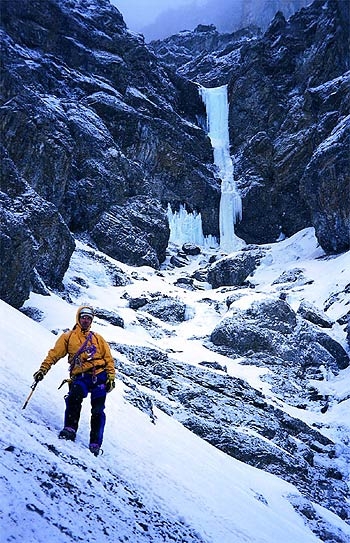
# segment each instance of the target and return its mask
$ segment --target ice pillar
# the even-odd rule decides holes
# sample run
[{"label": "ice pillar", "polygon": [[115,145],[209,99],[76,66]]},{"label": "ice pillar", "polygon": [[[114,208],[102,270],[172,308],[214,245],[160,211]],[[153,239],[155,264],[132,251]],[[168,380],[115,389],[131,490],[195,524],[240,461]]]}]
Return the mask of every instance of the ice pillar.
[{"label": "ice pillar", "polygon": [[229,148],[228,111],[227,85],[214,88],[210,88],[200,87],[200,94],[206,108],[207,116],[207,124],[208,134],[212,144],[214,155],[214,162],[218,169],[219,175],[221,179],[221,193],[219,215],[220,241],[220,248],[226,252],[230,252],[240,249],[244,243],[241,239],[236,236],[234,229],[234,224],[242,217],[242,202],[234,180],[234,176],[233,163],[230,155]]}]

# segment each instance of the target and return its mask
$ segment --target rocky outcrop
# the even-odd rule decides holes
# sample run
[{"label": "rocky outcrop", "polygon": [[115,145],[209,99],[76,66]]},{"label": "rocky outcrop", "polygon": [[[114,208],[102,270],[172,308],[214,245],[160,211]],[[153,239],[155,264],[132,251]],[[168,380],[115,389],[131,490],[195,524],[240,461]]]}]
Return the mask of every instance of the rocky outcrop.
[{"label": "rocky outcrop", "polygon": [[94,308],[95,319],[96,318],[101,319],[115,326],[119,327],[124,328],[124,321],[122,317],[115,312],[99,308]]},{"label": "rocky outcrop", "polygon": [[[350,181],[350,160],[349,156],[350,140],[350,117],[341,119],[325,141],[320,144],[313,155],[301,179],[301,187],[309,206],[315,231],[321,245],[327,253],[338,253],[348,250],[350,245],[350,211],[349,207]],[[344,90],[345,95],[350,102],[349,85]]]},{"label": "rocky outcrop", "polygon": [[240,47],[247,41],[251,41],[261,34],[260,30],[253,26],[241,29],[231,33],[220,33],[214,25],[206,25],[200,24],[192,31],[183,31],[162,40],[155,40],[149,44],[161,62],[175,70],[189,79],[198,81],[210,87],[214,77],[217,85],[227,83],[227,74],[230,70],[228,59],[232,56],[239,54]]},{"label": "rocky outcrop", "polygon": [[297,313],[306,320],[319,326],[322,328],[332,328],[334,322],[332,322],[327,315],[312,304],[303,300],[300,304]]},{"label": "rocky outcrop", "polygon": [[31,279],[34,272],[35,262],[35,253],[33,240],[31,234],[20,217],[16,222],[12,213],[7,211],[6,208],[10,207],[11,201],[1,194],[0,199],[0,217],[2,226],[0,236],[0,249],[2,257],[2,265],[7,272],[1,274],[0,289],[0,293],[1,299],[15,307],[20,307],[27,298],[31,285]]},{"label": "rocky outcrop", "polygon": [[176,323],[180,323],[187,319],[186,310],[186,306],[181,300],[177,299],[170,299],[162,296],[158,299],[153,301],[148,302],[143,308],[143,310],[157,318],[165,322]]},{"label": "rocky outcrop", "polygon": [[[310,499],[326,506],[343,517],[347,515],[345,502],[347,490],[342,474],[339,470],[332,471],[335,447],[331,440],[315,429],[283,412],[269,403],[261,392],[255,390],[245,382],[222,372],[180,363],[172,359],[171,355],[156,349],[132,345],[112,344],[114,351],[123,355],[122,361],[117,359],[117,370],[130,390],[127,394],[128,400],[146,413],[154,422],[153,404],[178,420],[190,430],[227,454],[249,464],[273,473],[294,484]],[[141,386],[142,390],[135,389],[135,383]]]},{"label": "rocky outcrop", "polygon": [[236,160],[236,174],[243,196],[243,218],[236,230],[238,235],[248,242],[264,242],[278,239],[281,233],[288,236],[306,226],[314,225],[319,244],[328,252],[339,252],[349,249],[350,203],[343,195],[350,192],[348,141],[350,128],[345,116],[349,114],[348,78],[345,74],[348,68],[344,45],[348,39],[348,25],[339,2],[318,2],[296,14],[287,23],[282,14],[278,14],[265,35],[251,46],[243,46],[240,51],[240,59],[231,73],[229,82],[230,92],[230,136]]},{"label": "rocky outcrop", "polygon": [[269,367],[278,366],[280,376],[291,371],[295,378],[323,379],[322,371],[330,371],[335,374],[349,366],[349,357],[344,348],[316,326],[310,324],[310,317],[307,313],[303,319],[299,317],[303,312],[296,314],[287,302],[281,299],[265,299],[254,302],[248,309],[239,309],[239,302],[231,304],[229,312],[213,330],[210,339],[214,346],[228,348],[232,357],[243,356],[253,356],[254,361],[257,354],[260,359],[259,365],[265,365]]}]

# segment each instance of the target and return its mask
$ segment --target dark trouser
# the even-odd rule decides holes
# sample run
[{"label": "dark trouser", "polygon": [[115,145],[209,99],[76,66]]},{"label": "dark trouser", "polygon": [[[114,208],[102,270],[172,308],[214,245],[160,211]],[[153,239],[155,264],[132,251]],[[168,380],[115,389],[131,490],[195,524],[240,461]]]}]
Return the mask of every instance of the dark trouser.
[{"label": "dark trouser", "polygon": [[69,392],[65,399],[66,403],[64,426],[72,428],[77,432],[83,400],[90,392],[91,396],[91,411],[90,434],[90,443],[102,444],[105,423],[106,417],[104,412],[106,395],[106,383],[107,373],[104,371],[95,376],[96,382],[93,382],[93,376],[90,372],[76,376],[70,386]]}]

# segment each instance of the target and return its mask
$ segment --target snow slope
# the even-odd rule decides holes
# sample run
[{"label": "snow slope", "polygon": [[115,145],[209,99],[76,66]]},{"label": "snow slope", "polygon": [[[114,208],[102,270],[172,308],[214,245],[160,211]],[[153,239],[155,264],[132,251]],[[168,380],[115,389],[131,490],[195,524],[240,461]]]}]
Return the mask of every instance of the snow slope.
[{"label": "snow slope", "polygon": [[[83,541],[88,542],[103,541],[141,543],[145,542],[208,543],[313,543],[319,541],[290,504],[289,495],[300,496],[296,488],[275,476],[246,465],[226,455],[200,439],[164,413],[155,408],[156,420],[154,425],[148,416],[129,404],[124,395],[126,386],[118,379],[116,389],[107,396],[107,421],[103,446],[104,454],[96,458],[88,452],[89,403],[85,400],[76,443],[60,441],[57,435],[62,426],[65,388],[57,388],[67,376],[67,363],[61,360],[38,385],[25,411],[22,406],[29,392],[33,374],[56,339],[55,334],[74,324],[77,305],[88,302],[99,307],[116,310],[124,318],[125,328],[117,328],[97,319],[92,327],[110,341],[175,349],[178,359],[195,364],[201,360],[201,344],[192,338],[197,334],[212,330],[220,316],[199,300],[208,294],[206,290],[192,292],[173,286],[179,270],[164,269],[160,275],[149,268],[133,269],[119,263],[114,263],[134,277],[133,283],[124,287],[112,287],[103,266],[87,256],[77,252],[65,277],[67,286],[78,273],[89,286],[71,304],[53,293],[49,296],[32,295],[25,305],[42,311],[42,319],[39,324],[1,301],[0,399],[1,403],[0,473],[1,517],[0,531],[1,541],[30,543]],[[297,305],[302,298],[311,301],[321,308],[330,295],[341,291],[350,281],[350,252],[326,260],[317,245],[312,228],[274,246],[254,277],[258,294],[271,294],[273,280],[284,270],[298,266],[314,279],[314,283],[291,290],[289,302]],[[137,295],[145,290],[177,293],[193,309],[194,318],[176,327],[176,336],[154,339],[136,322],[123,294]],[[329,381],[316,383],[329,391],[336,400],[322,417],[329,436],[338,443],[344,464],[350,459],[345,437],[350,435],[349,401],[350,393],[350,372],[348,368]],[[238,361],[230,361],[229,371],[258,387],[268,387],[260,378],[260,369],[240,365]],[[345,538],[350,536],[350,527],[329,511],[315,505],[320,516]],[[339,296],[331,308],[333,318],[345,313],[350,298]],[[309,423],[320,420],[320,413],[303,412]],[[344,332],[339,328],[337,334],[345,346]],[[197,257],[188,268],[196,267],[202,257]],[[77,248],[90,249],[79,242]],[[219,299],[222,293],[211,293]]]}]

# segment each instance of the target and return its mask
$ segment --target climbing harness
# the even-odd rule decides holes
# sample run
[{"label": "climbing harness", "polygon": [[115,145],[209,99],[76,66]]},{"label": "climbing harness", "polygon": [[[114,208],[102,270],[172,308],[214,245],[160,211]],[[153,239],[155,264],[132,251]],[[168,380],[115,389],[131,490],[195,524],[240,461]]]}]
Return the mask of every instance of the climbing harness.
[{"label": "climbing harness", "polygon": [[[70,363],[70,369],[69,367],[70,372],[70,374],[76,365],[82,366],[81,365],[81,361],[80,357],[85,351],[88,355],[87,360],[91,360],[95,354],[97,350],[96,346],[92,343],[93,333],[91,332],[90,331],[86,339],[77,352],[73,357]],[[90,341],[91,345],[89,347],[88,344]]]}]

